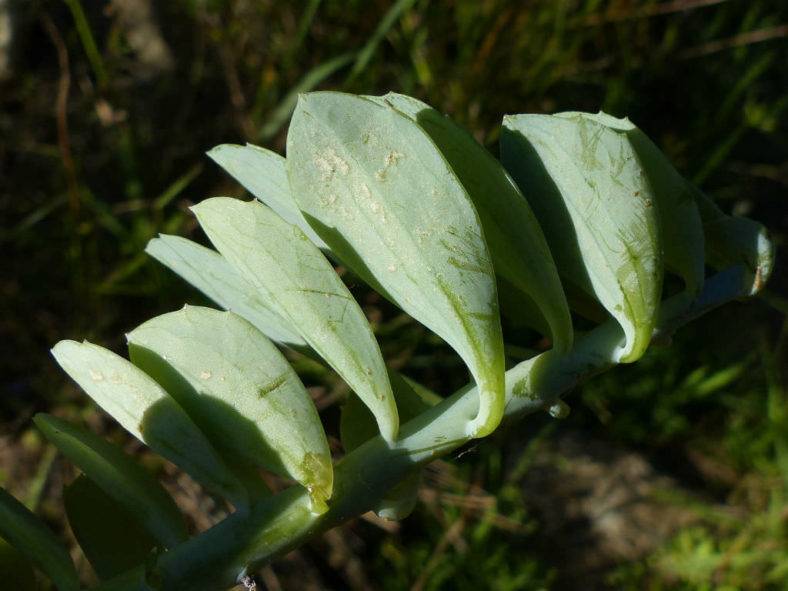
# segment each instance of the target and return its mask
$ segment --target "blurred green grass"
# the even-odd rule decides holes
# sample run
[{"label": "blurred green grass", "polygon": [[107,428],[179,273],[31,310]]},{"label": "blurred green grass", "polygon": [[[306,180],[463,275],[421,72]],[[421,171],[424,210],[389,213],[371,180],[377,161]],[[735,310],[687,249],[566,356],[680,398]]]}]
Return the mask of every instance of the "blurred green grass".
[{"label": "blurred green grass", "polygon": [[[785,324],[788,157],[788,5],[768,0],[554,1],[306,0],[302,1],[182,0],[147,5],[153,12],[129,14],[126,2],[11,2],[14,38],[11,66],[0,81],[0,310],[0,418],[0,434],[10,450],[26,440],[32,452],[22,460],[3,459],[0,482],[35,505],[58,493],[55,478],[41,491],[50,463],[29,431],[32,413],[55,407],[67,414],[86,416],[93,411],[53,364],[47,351],[59,338],[87,338],[121,351],[124,333],[149,316],[202,300],[141,253],[146,242],[159,231],[197,236],[187,206],[213,194],[241,194],[202,154],[218,143],[251,141],[282,152],[288,117],[298,91],[333,88],[370,95],[394,90],[418,97],[453,116],[494,152],[503,113],[598,109],[634,120],[693,179],[728,211],[745,214],[768,225],[778,246],[778,265],[768,287],[781,312],[761,301],[731,305],[682,330],[670,348],[651,351],[642,362],[598,378],[574,395],[572,427],[644,454],[707,501],[699,522],[649,556],[597,577],[600,585],[636,589],[777,589],[785,578],[781,565],[788,563],[788,481]],[[457,486],[483,486],[496,505],[482,512],[425,503],[397,534],[377,534],[373,526],[359,525],[368,543],[355,551],[383,588],[480,589],[572,588],[561,577],[561,557],[544,555],[538,522],[501,466],[534,452],[489,444],[456,460]],[[417,329],[383,313],[380,326],[393,350],[407,350],[402,362],[433,385],[462,382],[451,356]],[[321,577],[327,588],[356,588],[346,570],[323,561]],[[552,427],[537,419],[521,425],[517,439],[527,440]],[[502,534],[501,517],[521,525]],[[718,506],[734,507],[733,517],[723,518]]]}]

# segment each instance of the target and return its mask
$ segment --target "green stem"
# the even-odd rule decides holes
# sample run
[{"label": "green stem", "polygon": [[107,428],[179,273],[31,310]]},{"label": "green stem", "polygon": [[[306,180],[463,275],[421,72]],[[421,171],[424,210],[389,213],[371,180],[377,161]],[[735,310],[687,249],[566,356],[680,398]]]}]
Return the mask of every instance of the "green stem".
[{"label": "green stem", "polygon": [[[304,488],[294,486],[257,504],[247,513],[235,513],[211,529],[163,554],[154,569],[137,568],[99,586],[96,591],[150,591],[158,587],[170,591],[215,591],[233,586],[244,573],[252,572],[317,535],[377,506],[390,488],[420,467],[466,443],[466,426],[477,414],[479,405],[477,388],[469,385],[402,426],[399,440],[389,445],[380,437],[373,438],[346,456],[335,466],[335,489],[328,511],[319,515],[311,512],[309,496]],[[562,355],[549,351],[523,362],[506,372],[506,419],[513,419],[553,406],[573,385],[613,366],[616,350],[625,345],[623,332],[613,319],[577,339],[570,354]],[[664,337],[692,319],[726,301],[742,296],[743,274],[749,273],[742,265],[726,269],[708,280],[701,295],[694,301],[680,294],[663,302],[656,336]]]}]

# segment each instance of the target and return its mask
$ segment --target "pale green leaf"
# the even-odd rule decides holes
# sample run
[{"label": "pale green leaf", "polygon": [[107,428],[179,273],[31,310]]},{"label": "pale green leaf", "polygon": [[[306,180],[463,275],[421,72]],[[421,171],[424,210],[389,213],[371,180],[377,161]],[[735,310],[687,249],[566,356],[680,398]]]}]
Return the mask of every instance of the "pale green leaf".
[{"label": "pale green leaf", "polygon": [[178,236],[162,235],[151,240],[146,247],[146,252],[168,267],[223,308],[232,311],[250,322],[272,340],[296,349],[307,349],[307,344],[261,297],[260,293],[251,283],[247,281],[217,252]]},{"label": "pale green leaf", "polygon": [[543,315],[556,349],[566,351],[571,347],[573,336],[571,317],[559,276],[543,233],[529,205],[503,166],[465,130],[451,119],[421,101],[401,94],[390,93],[383,97],[368,97],[380,103],[389,103],[419,125],[429,136],[449,163],[471,199],[478,213],[496,273],[518,291],[519,307],[532,311],[530,318],[537,317],[534,328],[541,329],[546,323],[536,315]]},{"label": "pale green leaf", "polygon": [[52,581],[59,591],[77,591],[79,587],[79,579],[68,551],[60,543],[53,533],[48,529],[19,501],[4,489],[0,487],[0,536],[25,556]]},{"label": "pale green leaf", "polygon": [[308,224],[292,198],[287,176],[285,159],[275,152],[253,145],[242,146],[223,143],[207,153],[212,159],[231,175],[254,196],[272,209],[286,221],[297,226],[320,248],[324,250],[329,249],[323,241]]},{"label": "pale green leaf", "polygon": [[745,277],[748,283],[741,287],[743,293],[753,295],[759,292],[764,286],[774,267],[774,244],[769,238],[764,226],[748,218],[726,215],[719,208],[710,198],[697,188],[687,183],[688,187],[700,210],[706,244],[706,252],[707,262],[715,268],[720,269],[737,264],[744,265],[747,270]]},{"label": "pale green leaf", "polygon": [[162,546],[170,548],[187,539],[187,528],[183,516],[172,498],[152,475],[121,450],[92,433],[60,418],[45,414],[38,414],[33,420],[47,438],[67,457],[121,506],[125,508]]},{"label": "pale green leaf", "polygon": [[[661,242],[664,252],[664,265],[670,270],[675,272],[684,280],[688,294],[695,298],[701,292],[704,283],[705,265],[703,227],[696,203],[686,182],[654,143],[638,128],[627,119],[618,119],[602,113],[597,114],[582,114],[584,118],[594,121],[610,129],[626,135],[636,153],[652,191],[653,199],[652,206],[656,208],[660,223]],[[572,118],[581,114],[575,113],[562,113],[557,116]]]},{"label": "pale green leaf", "polygon": [[468,435],[480,437],[490,433],[499,423],[503,411],[504,389],[504,357],[494,273],[479,219],[469,198],[453,171],[425,132],[407,117],[391,106],[357,96],[328,92],[301,96],[291,123],[287,145],[287,163],[292,195],[310,224],[336,254],[362,278],[448,342],[465,361],[479,386],[480,406],[477,418],[468,425]]},{"label": "pale green leaf", "polygon": [[639,358],[649,344],[656,320],[662,285],[662,261],[656,208],[652,206],[655,199],[638,157],[626,136],[582,114],[565,114],[564,116],[518,115],[505,117],[501,144],[502,160],[531,204],[545,233],[559,269],[568,279],[596,298],[619,323],[626,341],[614,355],[614,361],[630,362]]},{"label": "pale green leaf", "polygon": [[182,310],[153,318],[127,335],[132,361],[157,380],[180,404],[219,450],[230,456],[241,456],[258,465],[296,480],[309,490],[320,504],[331,496],[333,478],[330,452],[317,410],[300,380],[279,350],[257,329],[239,316],[202,307],[187,306]]},{"label": "pale green leaf", "polygon": [[386,38],[390,31],[415,2],[415,0],[397,0],[390,5],[386,12],[378,22],[377,26],[374,31],[367,39],[365,44],[358,52],[352,68],[344,83],[344,87],[348,87],[354,83],[359,76],[368,69],[369,64],[382,41]]},{"label": "pale green leaf", "polygon": [[192,208],[203,229],[220,252],[282,317],[298,330],[303,338],[348,384],[372,411],[383,436],[388,440],[395,439],[399,424],[394,399],[377,342],[361,309],[332,267],[315,245],[296,227],[286,222],[265,205],[255,202],[246,203],[230,198],[211,198]]},{"label": "pale green leaf", "polygon": [[61,341],[51,351],[60,365],[85,391],[90,397],[128,431],[158,453],[173,462],[195,478],[223,495],[240,508],[248,507],[248,497],[246,492],[215,450],[186,413],[168,393],[148,375],[125,359],[101,347],[87,342]]}]

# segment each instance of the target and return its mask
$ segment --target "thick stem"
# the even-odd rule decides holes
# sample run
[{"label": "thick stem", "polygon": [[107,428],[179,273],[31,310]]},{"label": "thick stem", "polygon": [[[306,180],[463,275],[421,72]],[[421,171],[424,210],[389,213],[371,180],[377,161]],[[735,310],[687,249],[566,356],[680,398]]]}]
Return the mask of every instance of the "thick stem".
[{"label": "thick stem", "polygon": [[[327,512],[319,515],[311,512],[309,497],[305,489],[295,486],[254,506],[248,513],[235,513],[211,529],[163,554],[155,567],[135,569],[99,586],[96,591],[149,591],[156,588],[172,591],[215,591],[231,587],[244,574],[258,568],[320,533],[347,521],[377,506],[391,487],[428,462],[467,443],[466,428],[478,412],[478,395],[475,387],[468,386],[402,426],[399,440],[389,445],[380,437],[374,438],[347,455],[335,466],[335,490]],[[563,355],[550,351],[523,362],[506,372],[506,419],[513,419],[552,406],[574,385],[612,366],[616,350],[623,346],[623,332],[613,319],[577,339],[571,353]],[[743,266],[726,269],[708,280],[700,297],[692,301],[682,293],[663,302],[656,337],[668,336],[680,326],[723,302],[746,295],[741,293],[742,277],[747,271]]]}]

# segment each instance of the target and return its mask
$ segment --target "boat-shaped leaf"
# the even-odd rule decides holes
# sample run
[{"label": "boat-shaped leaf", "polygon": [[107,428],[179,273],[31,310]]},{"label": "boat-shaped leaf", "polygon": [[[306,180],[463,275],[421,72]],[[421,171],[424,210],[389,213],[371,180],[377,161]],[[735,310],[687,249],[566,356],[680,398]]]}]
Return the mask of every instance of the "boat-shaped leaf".
[{"label": "boat-shaped leaf", "polygon": [[359,305],[319,249],[295,226],[286,222],[267,206],[256,202],[245,202],[228,198],[211,198],[192,208],[199,222],[215,246],[249,283],[253,284],[264,300],[274,307],[275,312],[299,331],[302,337],[348,384],[373,412],[383,437],[390,441],[396,437],[399,424],[395,402],[377,342]]},{"label": "boat-shaped leaf", "polygon": [[256,198],[270,207],[286,221],[297,226],[322,250],[328,250],[327,246],[308,224],[291,196],[284,157],[264,148],[248,144],[244,146],[231,144],[222,144],[207,153],[211,158],[233,177]]},{"label": "boat-shaped leaf", "polygon": [[429,136],[449,163],[471,199],[478,213],[496,273],[518,292],[520,310],[544,317],[531,322],[533,328],[540,329],[546,324],[555,347],[564,352],[571,347],[573,336],[571,316],[557,270],[543,233],[529,205],[515,183],[497,159],[476,141],[469,133],[450,118],[417,99],[396,93],[390,93],[382,97],[368,97],[379,102],[388,102],[419,125]]},{"label": "boat-shaped leaf", "polygon": [[248,494],[203,434],[180,406],[156,381],[130,362],[104,348],[87,342],[61,341],[53,348],[52,353],[60,365],[89,396],[128,431],[158,453],[173,462],[196,479],[229,499],[238,509],[248,508]]},{"label": "boat-shaped leaf", "polygon": [[625,341],[615,354],[613,361],[632,362],[641,356],[650,342],[657,315],[662,285],[662,258],[655,198],[637,154],[625,135],[583,114],[569,113],[557,116],[539,115],[518,115],[505,117],[501,146],[503,164],[512,175],[529,201],[544,231],[558,267],[566,278],[597,299],[618,322],[623,330]]},{"label": "boat-shaped leaf", "polygon": [[774,267],[774,243],[769,238],[764,226],[748,218],[739,216],[727,215],[701,190],[687,183],[689,189],[699,208],[703,222],[703,227],[706,244],[706,260],[712,267],[720,269],[737,264],[745,265],[746,271],[744,277],[748,283],[741,287],[743,294],[754,295],[763,288]]},{"label": "boat-shaped leaf", "polygon": [[494,272],[476,210],[458,178],[424,130],[391,105],[333,91],[301,95],[290,126],[287,143],[287,165],[292,195],[308,222],[337,256],[363,279],[449,343],[465,361],[480,389],[479,415],[468,425],[468,435],[480,437],[490,433],[498,424],[503,412],[504,390],[504,357]]},{"label": "boat-shaped leaf", "polygon": [[[684,280],[688,294],[693,297],[698,296],[704,284],[705,265],[703,228],[699,211],[686,180],[680,175],[659,148],[636,126],[628,118],[620,119],[599,112],[599,114],[583,114],[584,118],[595,121],[612,130],[626,135],[637,155],[652,191],[653,199],[652,206],[656,208],[660,223],[661,242],[664,252],[664,263],[666,268],[676,273]],[[575,113],[561,113],[561,117],[573,117],[581,114]]]},{"label": "boat-shaped leaf", "polygon": [[295,349],[304,349],[308,347],[303,338],[282,319],[261,296],[260,292],[240,275],[219,253],[182,237],[166,235],[162,235],[149,241],[146,252],[168,267],[224,309],[232,311],[250,322],[272,340]]},{"label": "boat-shaped leaf", "polygon": [[310,491],[318,506],[331,496],[333,477],[329,447],[316,408],[297,375],[276,346],[250,323],[235,314],[202,307],[186,306],[182,310],[156,317],[146,322],[127,335],[131,360],[157,380],[178,402],[208,437],[216,448],[227,456],[240,456],[260,466],[296,480]]}]

